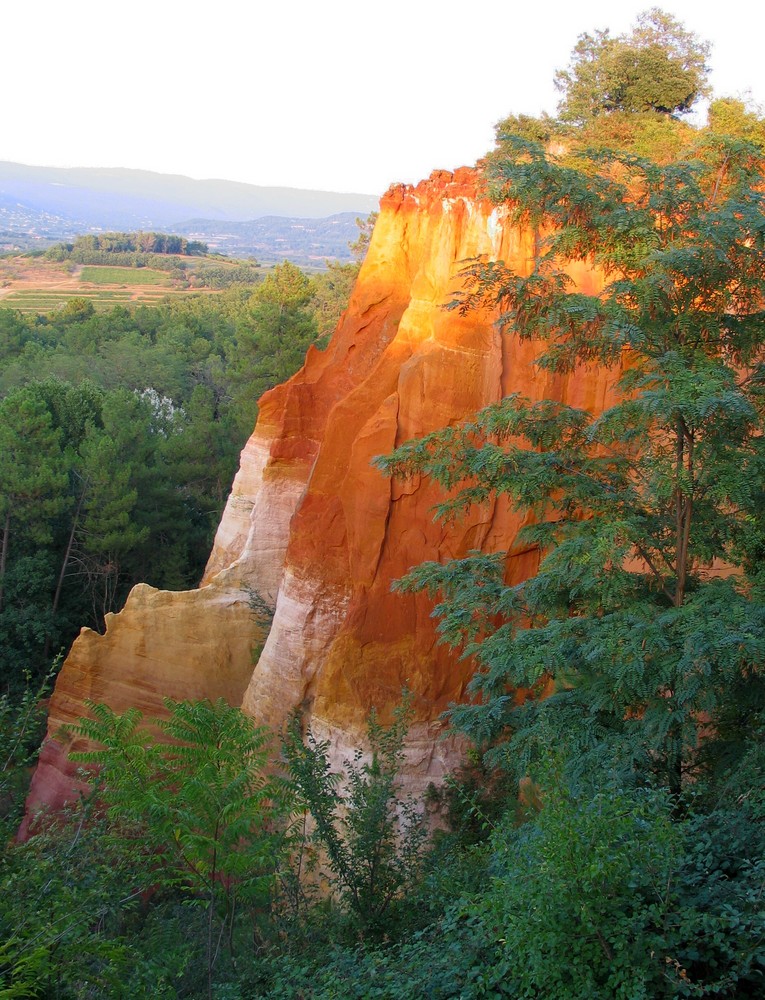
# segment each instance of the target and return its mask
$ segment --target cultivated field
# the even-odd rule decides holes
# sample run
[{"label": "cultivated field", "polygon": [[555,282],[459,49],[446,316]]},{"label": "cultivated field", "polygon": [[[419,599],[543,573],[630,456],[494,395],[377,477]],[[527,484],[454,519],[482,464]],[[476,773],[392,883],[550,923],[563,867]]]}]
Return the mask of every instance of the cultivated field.
[{"label": "cultivated field", "polygon": [[84,284],[131,286],[137,285],[170,286],[170,280],[167,273],[149,268],[138,268],[88,265],[81,268],[80,281]]},{"label": "cultivated field", "polygon": [[[62,307],[72,298],[84,298],[92,302],[96,309],[107,309],[122,304],[133,303],[154,304],[169,296],[181,296],[203,292],[214,293],[207,289],[191,289],[180,287],[179,283],[173,282],[168,272],[144,268],[83,265],[68,265],[33,257],[19,257],[0,258],[0,308],[6,307],[16,309],[24,313],[48,313]],[[196,264],[200,258],[187,258]],[[230,266],[234,267],[241,262],[232,261]],[[219,261],[215,266],[227,266]]]}]

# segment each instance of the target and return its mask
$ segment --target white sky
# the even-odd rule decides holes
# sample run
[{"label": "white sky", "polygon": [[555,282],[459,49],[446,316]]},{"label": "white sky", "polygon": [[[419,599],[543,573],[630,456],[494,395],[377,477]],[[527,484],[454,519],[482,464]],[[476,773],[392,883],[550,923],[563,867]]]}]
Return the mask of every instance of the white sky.
[{"label": "white sky", "polygon": [[[619,35],[652,0],[366,0],[240,0],[0,0],[0,160],[54,166],[120,166],[273,185],[380,194],[394,181],[415,182],[434,170],[472,163],[493,145],[493,124],[510,113],[554,113],[558,97],[552,85],[554,70],[565,67],[579,33],[607,27]],[[712,84],[717,96],[750,94],[765,104],[765,4],[760,0],[653,0],[712,45]]]}]

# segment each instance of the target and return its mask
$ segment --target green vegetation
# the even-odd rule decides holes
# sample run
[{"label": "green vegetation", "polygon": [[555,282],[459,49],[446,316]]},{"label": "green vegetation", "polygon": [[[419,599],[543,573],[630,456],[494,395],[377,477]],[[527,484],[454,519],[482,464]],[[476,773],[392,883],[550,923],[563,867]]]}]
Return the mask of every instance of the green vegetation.
[{"label": "green vegetation", "polygon": [[[588,362],[612,368],[622,400],[599,417],[562,404],[510,396],[469,423],[403,447],[386,466],[402,474],[427,473],[457,492],[440,510],[448,518],[501,494],[534,517],[522,537],[545,553],[537,576],[514,588],[503,584],[504,560],[490,555],[419,567],[405,584],[444,594],[441,629],[452,643],[467,641],[482,665],[472,684],[481,705],[458,710],[459,721],[477,741],[502,739],[492,752],[529,763],[539,724],[558,717],[567,741],[578,740],[580,767],[595,766],[588,754],[621,755],[628,770],[640,766],[676,796],[700,766],[699,719],[716,728],[734,690],[741,709],[738,735],[745,743],[765,695],[758,668],[765,657],[765,618],[757,561],[762,528],[763,396],[760,369],[765,338],[762,200],[757,188],[765,162],[756,148],[716,138],[699,144],[696,158],[662,167],[631,156],[598,154],[571,165],[557,162],[536,145],[518,139],[516,155],[490,171],[498,198],[511,198],[517,217],[548,231],[530,275],[515,274],[500,263],[476,263],[469,271],[470,289],[462,308],[489,301],[501,309],[501,325],[514,335],[547,342],[537,364],[546,371],[565,374]],[[607,277],[604,291],[588,295],[573,291],[565,267],[576,261],[593,261]],[[507,697],[508,686],[533,690],[553,679],[556,695],[517,709]],[[710,570],[715,561],[740,570],[723,578]],[[510,751],[501,735],[514,733]]]},{"label": "green vegetation", "polygon": [[708,90],[706,83],[710,46],[688,31],[670,15],[654,8],[640,15],[636,25],[629,34],[613,38],[607,29],[579,36],[568,69],[556,73],[556,86],[564,95],[559,107],[560,119],[565,122],[584,123],[598,116],[615,112],[638,113],[653,112],[662,115],[686,114]]},{"label": "green vegetation", "polygon": [[[284,744],[286,768],[277,776],[267,733],[234,708],[222,702],[167,702],[168,718],[144,721],[136,710],[117,716],[104,705],[88,705],[91,715],[75,728],[98,748],[77,758],[98,769],[93,796],[24,845],[7,849],[2,866],[3,887],[14,890],[0,906],[0,924],[6,944],[0,955],[0,996],[103,996],[118,988],[128,997],[219,996],[255,996],[270,977],[278,939],[306,947],[311,942],[354,941],[358,928],[381,938],[380,917],[418,883],[424,835],[421,819],[413,814],[403,846],[395,840],[400,802],[394,792],[405,730],[405,709],[388,731],[370,719],[370,759],[349,761],[350,789],[342,793],[328,773],[324,743],[303,747],[293,730]],[[317,895],[323,866],[328,864],[330,880],[348,889],[341,909]],[[16,717],[0,714],[8,739],[17,741],[34,699],[29,696]],[[317,819],[316,835],[312,837],[300,813],[310,809]],[[330,848],[325,855],[315,849],[315,840]],[[26,760],[15,754],[16,770]]]},{"label": "green vegetation", "polygon": [[223,940],[233,954],[237,907],[268,904],[276,873],[287,854],[288,840],[275,821],[284,818],[289,799],[285,785],[265,775],[267,731],[257,728],[239,711],[220,701],[214,703],[167,703],[170,718],[152,723],[170,743],[155,742],[141,726],[141,714],[135,710],[118,717],[104,705],[90,705],[94,718],[83,722],[77,732],[103,748],[77,758],[99,766],[99,780],[105,784],[111,835],[119,839],[121,853],[138,861],[144,858],[156,889],[181,890],[191,905],[203,907],[207,932],[205,946],[208,995],[213,996],[213,975]]},{"label": "green vegetation", "polygon": [[423,849],[427,835],[423,814],[412,800],[400,800],[396,787],[408,722],[412,719],[406,699],[396,712],[391,727],[382,727],[373,711],[368,722],[367,735],[371,757],[367,761],[359,748],[352,761],[346,761],[346,773],[341,776],[331,770],[328,741],[317,741],[310,731],[303,737],[299,719],[293,719],[283,744],[284,755],[299,800],[310,814],[314,825],[313,839],[326,854],[331,872],[330,883],[363,937],[382,938],[388,934],[393,918],[392,913],[416,886],[421,872]]},{"label": "green vegetation", "polygon": [[653,7],[639,16],[637,23],[629,33],[614,38],[607,29],[580,35],[567,68],[556,73],[555,83],[562,96],[558,107],[559,117],[513,115],[497,125],[498,149],[489,155],[490,161],[505,156],[504,139],[513,136],[544,143],[554,138],[565,143],[570,147],[628,150],[660,162],[668,162],[682,156],[697,132],[684,118],[710,90],[707,84],[709,44],[701,41],[670,15]]},{"label": "green vegetation", "polygon": [[29,316],[52,313],[64,307],[73,299],[86,299],[92,302],[94,308],[101,310],[108,309],[118,304],[132,305],[145,304],[156,304],[170,297],[174,298],[187,294],[168,288],[147,287],[135,292],[132,287],[124,287],[120,289],[106,288],[91,289],[85,288],[74,291],[48,291],[14,290],[2,298],[2,307]]},{"label": "green vegetation", "polygon": [[[108,264],[66,268],[72,272],[63,278],[55,263],[46,263],[42,266],[51,270],[38,275],[39,264],[31,277],[25,275],[25,265],[35,263],[28,257],[14,259],[0,276],[8,285],[13,278],[19,280],[19,284],[6,290],[0,300],[1,308],[10,308],[27,314],[48,313],[76,298],[90,299],[96,309],[105,309],[118,303],[154,303],[186,296],[194,290],[222,290],[234,287],[251,286],[262,280],[268,271],[253,262],[231,261],[220,257],[158,258],[152,267],[128,261],[113,267],[113,260]],[[322,303],[325,297],[319,293]]]},{"label": "green vegetation", "polygon": [[[453,707],[449,721],[470,745],[465,768],[419,805],[402,800],[397,783],[408,719],[406,701],[387,729],[372,713],[365,745],[334,774],[328,744],[294,723],[269,754],[267,735],[225,704],[168,704],[169,720],[148,722],[95,704],[78,730],[97,744],[86,760],[103,768],[93,796],[23,846],[5,841],[0,870],[0,997],[218,997],[238,1000],[467,998],[630,1000],[710,997],[755,1000],[765,989],[765,214],[763,120],[739,101],[716,100],[706,130],[675,121],[704,89],[706,49],[669,17],[653,10],[624,38],[583,36],[565,75],[561,120],[516,117],[502,123],[486,171],[487,191],[537,237],[534,261],[522,274],[483,258],[466,264],[466,292],[452,308],[495,307],[505,335],[540,342],[539,369],[553,380],[597,366],[612,373],[616,402],[600,416],[564,403],[511,396],[465,422],[404,445],[379,463],[392,474],[429,476],[446,488],[438,516],[453,519],[500,496],[529,515],[523,542],[540,550],[540,573],[513,587],[506,583],[507,552],[418,566],[398,585],[437,594],[442,637],[476,662],[470,703]],[[0,609],[15,667],[54,633],[65,601],[109,602],[134,565],[168,579],[183,572],[183,539],[173,533],[185,510],[216,497],[209,461],[230,426],[244,426],[255,395],[317,335],[311,296],[324,294],[327,313],[340,303],[343,271],[319,287],[285,264],[259,286],[157,307],[99,314],[84,297],[37,321],[0,310],[2,448],[15,459],[0,471]],[[38,696],[27,689],[17,702],[0,698],[1,802],[10,832],[32,746]],[[599,267],[604,287],[592,294],[575,289],[568,272],[583,265]],[[74,565],[93,570],[76,595],[58,586]],[[438,814],[438,830],[426,846],[421,821],[426,810]]]},{"label": "green vegetation", "polygon": [[74,243],[56,244],[43,253],[44,259],[73,269],[77,265],[84,265],[80,275],[81,281],[103,284],[140,285],[148,284],[167,285],[170,278],[175,286],[220,289],[236,284],[253,284],[261,277],[257,263],[228,259],[219,255],[210,255],[205,244],[174,235],[138,232],[89,234],[77,237]]},{"label": "green vegetation", "polygon": [[191,241],[180,235],[141,231],[132,233],[116,232],[80,235],[70,244],[58,244],[46,251],[46,257],[53,260],[64,260],[69,259],[82,263],[102,263],[117,255],[133,254],[142,255],[170,255],[174,256],[205,255],[208,251],[207,245],[198,241]]},{"label": "green vegetation", "polygon": [[119,609],[130,587],[141,580],[166,589],[186,589],[199,581],[233,476],[239,451],[255,423],[258,397],[267,389],[289,377],[302,364],[307,348],[327,331],[327,317],[338,314],[343,305],[339,288],[310,280],[292,265],[284,262],[256,285],[238,283],[218,294],[191,295],[149,304],[100,303],[90,295],[68,296],[62,307],[46,314],[0,309],[0,436],[4,458],[0,471],[0,661],[4,690],[17,688],[26,669],[42,677],[52,653],[69,645],[82,624],[101,630],[105,613]]},{"label": "green vegetation", "polygon": [[168,280],[167,275],[159,271],[144,268],[136,270],[130,268],[97,266],[88,266],[83,268],[80,274],[80,280],[87,283],[107,284],[156,285],[166,284]]}]

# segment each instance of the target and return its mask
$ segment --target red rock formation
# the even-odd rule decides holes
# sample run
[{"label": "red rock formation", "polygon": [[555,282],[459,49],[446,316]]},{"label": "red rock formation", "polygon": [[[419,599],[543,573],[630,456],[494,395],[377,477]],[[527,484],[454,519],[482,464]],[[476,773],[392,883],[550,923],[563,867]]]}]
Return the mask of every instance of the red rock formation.
[{"label": "red rock formation", "polygon": [[[385,195],[368,254],[346,312],[325,353],[311,350],[301,372],[263,397],[257,427],[245,450],[200,591],[172,595],[138,587],[102,638],[84,630],[65,663],[50,708],[50,733],[82,714],[83,697],[157,711],[163,697],[227,697],[262,722],[278,726],[295,706],[308,711],[315,732],[331,739],[340,760],[356,747],[371,705],[386,713],[407,687],[414,695],[416,721],[410,736],[408,767],[412,788],[439,777],[454,758],[454,747],[438,739],[443,709],[463,695],[468,669],[436,642],[430,602],[423,596],[391,594],[391,583],[422,560],[444,560],[477,548],[511,550],[509,573],[520,580],[537,570],[537,553],[513,545],[522,518],[500,502],[477,510],[458,525],[434,525],[431,512],[440,495],[428,482],[392,482],[369,463],[403,441],[460,420],[507,393],[519,391],[535,399],[552,397],[599,411],[608,400],[614,376],[602,370],[555,377],[534,367],[535,346],[499,336],[488,313],[460,314],[443,309],[459,285],[459,262],[482,253],[528,269],[534,249],[530,234],[508,224],[503,210],[478,197],[476,172],[465,168],[452,174],[440,171],[415,187],[394,186]],[[65,744],[48,742],[35,778],[30,803],[60,803],[73,782]],[[256,666],[251,652],[260,638],[250,603],[253,590],[275,607],[272,627]],[[595,288],[599,276],[584,269],[573,275],[581,287]]]}]

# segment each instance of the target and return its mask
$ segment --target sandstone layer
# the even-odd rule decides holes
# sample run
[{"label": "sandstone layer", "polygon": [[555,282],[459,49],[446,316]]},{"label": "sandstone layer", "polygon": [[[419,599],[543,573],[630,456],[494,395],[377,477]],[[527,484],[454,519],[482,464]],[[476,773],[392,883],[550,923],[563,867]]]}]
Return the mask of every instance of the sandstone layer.
[{"label": "sandstone layer", "polygon": [[[61,726],[83,714],[83,699],[102,700],[119,709],[135,703],[151,714],[161,708],[162,697],[226,697],[258,720],[278,728],[293,709],[302,708],[315,733],[331,740],[339,763],[359,742],[372,705],[385,716],[407,688],[413,693],[415,717],[408,748],[407,772],[410,789],[418,790],[454,763],[456,750],[442,735],[441,713],[463,695],[470,669],[436,641],[431,602],[425,596],[392,594],[391,583],[423,560],[447,560],[475,549],[508,551],[508,576],[521,580],[537,570],[538,554],[515,543],[522,518],[500,502],[480,508],[456,525],[435,524],[431,512],[441,495],[428,481],[391,481],[370,463],[405,440],[455,422],[509,393],[521,392],[533,399],[555,398],[599,412],[610,400],[615,374],[600,370],[553,376],[535,367],[536,346],[499,335],[488,312],[461,313],[444,309],[458,289],[461,261],[480,255],[503,260],[522,272],[532,267],[533,235],[509,224],[503,210],[480,198],[478,173],[467,168],[451,173],[439,171],[417,186],[393,186],[384,197],[371,244],[348,307],[326,351],[311,350],[300,373],[262,398],[257,426],[246,446],[200,590],[176,595],[136,587],[121,614],[110,617],[104,637],[83,630],[64,665],[51,703],[49,735],[34,782],[30,804],[58,806],[71,791],[74,776],[65,756],[71,742],[49,739]],[[256,611],[262,601],[273,607],[273,620],[264,646]],[[572,275],[580,288],[595,290],[599,276],[583,268]]]}]

